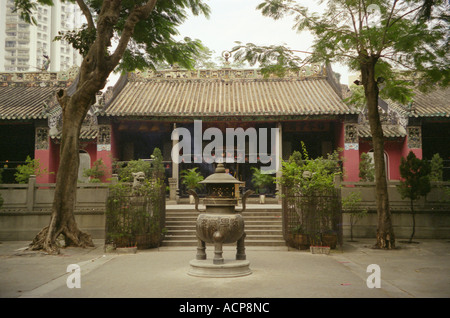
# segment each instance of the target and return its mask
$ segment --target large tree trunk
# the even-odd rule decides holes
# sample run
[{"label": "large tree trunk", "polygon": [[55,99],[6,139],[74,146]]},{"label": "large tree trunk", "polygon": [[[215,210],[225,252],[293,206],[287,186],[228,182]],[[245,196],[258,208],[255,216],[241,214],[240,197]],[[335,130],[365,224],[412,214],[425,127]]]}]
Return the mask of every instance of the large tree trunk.
[{"label": "large tree trunk", "polygon": [[375,247],[388,249],[395,248],[395,238],[392,225],[388,194],[384,155],[384,140],[382,128],[378,110],[378,96],[379,92],[378,85],[375,78],[375,66],[378,58],[371,56],[366,56],[361,64],[361,68],[362,82],[364,86],[368,110],[369,121],[372,137],[374,156],[377,207],[378,223],[376,242]]},{"label": "large tree trunk", "polygon": [[30,245],[30,248],[36,250],[41,249],[49,253],[54,254],[59,252],[59,248],[56,242],[61,233],[64,237],[66,246],[89,247],[94,245],[90,235],[79,230],[74,215],[74,209],[76,201],[76,193],[78,178],[79,154],[79,134],[83,119],[85,115],[84,109],[88,109],[90,105],[75,105],[73,99],[66,99],[67,105],[61,105],[63,109],[63,127],[60,154],[60,162],[57,176],[56,185],[51,217],[49,225],[41,230]]},{"label": "large tree trunk", "polygon": [[[63,128],[60,153],[60,162],[57,175],[56,185],[51,217],[49,225],[40,231],[30,245],[30,249],[41,249],[49,253],[58,253],[59,249],[56,242],[59,235],[64,235],[66,246],[74,246],[83,247],[94,246],[90,235],[79,230],[74,217],[79,161],[79,135],[83,121],[90,107],[95,100],[96,93],[104,88],[109,75],[120,61],[133,34],[135,25],[140,21],[147,18],[155,7],[157,0],[149,0],[140,6],[136,6],[128,15],[121,33],[118,45],[113,54],[110,55],[107,51],[114,33],[114,27],[118,21],[121,10],[121,1],[103,1],[101,10],[97,20],[96,37],[83,61],[80,69],[79,78],[76,91],[71,96],[67,96],[67,91],[59,91],[58,100],[62,108],[63,116]],[[94,21],[87,7],[82,5],[81,9],[86,16],[89,28],[95,29]]]}]

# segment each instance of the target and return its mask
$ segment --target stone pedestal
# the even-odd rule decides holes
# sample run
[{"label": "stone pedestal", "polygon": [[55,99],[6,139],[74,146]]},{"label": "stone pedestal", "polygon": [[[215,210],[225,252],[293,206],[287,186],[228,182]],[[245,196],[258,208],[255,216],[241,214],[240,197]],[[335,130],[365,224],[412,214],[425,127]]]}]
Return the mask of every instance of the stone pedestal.
[{"label": "stone pedestal", "polygon": [[190,269],[188,273],[189,275],[198,277],[215,278],[226,278],[239,277],[246,276],[252,274],[249,266],[250,262],[246,260],[227,260],[222,264],[218,265],[213,263],[213,260],[196,260],[198,259],[190,261]]}]

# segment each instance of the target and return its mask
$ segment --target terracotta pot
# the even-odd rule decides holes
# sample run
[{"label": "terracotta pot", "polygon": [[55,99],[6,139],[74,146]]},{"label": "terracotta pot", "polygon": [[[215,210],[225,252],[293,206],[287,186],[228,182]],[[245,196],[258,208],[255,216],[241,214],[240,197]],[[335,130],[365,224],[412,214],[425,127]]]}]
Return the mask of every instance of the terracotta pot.
[{"label": "terracotta pot", "polygon": [[335,234],[322,234],[322,245],[324,246],[328,246],[332,249],[335,249],[337,244],[337,235]]},{"label": "terracotta pot", "polygon": [[295,248],[302,249],[306,249],[310,246],[310,242],[309,237],[307,234],[293,234],[291,237],[292,243]]}]

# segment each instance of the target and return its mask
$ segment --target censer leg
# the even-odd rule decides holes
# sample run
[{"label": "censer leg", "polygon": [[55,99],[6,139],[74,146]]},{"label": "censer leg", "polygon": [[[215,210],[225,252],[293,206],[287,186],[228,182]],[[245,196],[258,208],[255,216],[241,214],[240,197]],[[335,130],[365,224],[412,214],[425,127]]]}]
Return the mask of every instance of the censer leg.
[{"label": "censer leg", "polygon": [[224,262],[223,256],[222,243],[215,243],[215,249],[214,253],[215,253],[213,261],[213,264],[223,264]]},{"label": "censer leg", "polygon": [[241,238],[237,241],[237,247],[236,260],[246,260],[245,247],[245,241],[246,233],[244,233]]},{"label": "censer leg", "polygon": [[223,239],[221,234],[219,233],[221,232],[215,232],[213,236],[214,244],[215,247],[214,254],[213,264],[222,264],[224,263],[222,245],[223,245],[222,240]]},{"label": "censer leg", "polygon": [[206,260],[207,256],[205,250],[206,250],[206,246],[205,242],[199,239],[198,240],[197,252],[196,259],[199,260]]}]

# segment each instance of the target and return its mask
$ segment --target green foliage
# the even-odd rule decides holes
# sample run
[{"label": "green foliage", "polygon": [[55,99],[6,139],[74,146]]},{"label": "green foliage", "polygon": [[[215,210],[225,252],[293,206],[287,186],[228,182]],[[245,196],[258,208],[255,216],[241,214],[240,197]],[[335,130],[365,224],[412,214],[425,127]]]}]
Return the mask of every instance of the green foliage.
[{"label": "green foliage", "polygon": [[[367,62],[368,57],[376,58],[375,78],[383,77],[385,80],[380,91],[381,97],[407,104],[413,97],[411,86],[420,83],[419,88],[423,90],[432,88],[435,83],[446,87],[449,83],[449,69],[448,40],[449,19],[444,6],[435,5],[433,14],[428,20],[417,19],[418,13],[423,6],[423,0],[393,1],[382,0],[366,2],[342,0],[328,1],[323,13],[310,12],[308,8],[292,0],[265,0],[256,7],[263,15],[276,20],[291,17],[294,21],[293,29],[300,31],[310,31],[315,39],[314,44],[307,60],[299,59],[296,50],[284,46],[270,47],[251,44],[243,45],[239,44],[236,48],[235,59],[245,60],[252,64],[260,63],[265,71],[283,75],[281,69],[296,69],[306,62],[328,63],[337,62],[346,65],[352,70],[359,71],[362,64]],[[379,9],[379,17],[371,13],[369,5],[376,5]],[[358,97],[365,97],[360,93]]]},{"label": "green foliage", "polygon": [[431,169],[430,176],[430,181],[442,181],[443,179],[443,170],[444,166],[443,164],[443,160],[438,153],[437,153],[433,155],[433,156],[430,163],[431,167],[429,168]]},{"label": "green foliage", "polygon": [[328,154],[327,158],[320,157],[310,160],[308,154],[303,144],[303,155],[295,151],[288,161],[282,161],[282,177],[277,181],[289,191],[299,192],[305,195],[308,195],[319,192],[325,192],[328,190],[334,189],[334,176],[341,174],[339,167],[339,155],[338,151]]},{"label": "green foliage", "polygon": [[251,167],[252,173],[253,171],[252,179],[252,183],[255,188],[255,192],[261,194],[265,192],[267,187],[273,184],[275,180],[275,178],[271,175],[262,173],[261,170],[255,167]]},{"label": "green foliage", "polygon": [[79,52],[81,56],[85,57],[89,51],[90,47],[94,42],[96,38],[96,30],[88,28],[87,24],[83,24],[79,30],[62,31],[58,31],[58,36],[54,37],[54,41],[59,41],[64,40],[71,44],[73,48]]},{"label": "green foliage", "polygon": [[163,163],[163,157],[160,149],[159,148],[155,148],[151,156],[152,161],[151,162],[151,168],[150,170],[153,178],[159,179],[163,179],[164,177],[164,173],[165,171]]},{"label": "green foliage", "polygon": [[343,211],[350,213],[350,225],[351,241],[353,241],[353,227],[358,221],[366,216],[368,211],[361,206],[362,197],[361,199],[361,193],[354,191],[347,196],[342,198],[342,207]]},{"label": "green foliage", "polygon": [[415,218],[413,201],[418,199],[423,196],[425,196],[431,191],[430,176],[431,170],[430,163],[425,160],[418,159],[412,151],[410,151],[406,159],[402,157],[400,167],[400,173],[402,180],[400,180],[400,184],[397,188],[402,198],[409,198],[412,217],[413,221],[412,232],[409,242],[411,244],[415,231]]},{"label": "green foliage", "polygon": [[[117,247],[123,247],[136,246],[139,248],[147,248],[159,246],[164,232],[161,221],[164,217],[164,203],[165,197],[161,194],[164,187],[162,181],[158,180],[146,180],[142,186],[137,191],[131,187],[129,183],[120,182],[110,185],[106,209],[106,243],[112,243]],[[141,241],[143,236],[146,241]]]},{"label": "green foliage", "polygon": [[25,165],[20,165],[16,168],[17,172],[14,175],[17,182],[22,184],[27,183],[28,183],[29,177],[32,175],[39,176],[43,174],[48,174],[49,172],[45,169],[41,169],[40,167],[40,163],[39,159],[31,159],[30,156],[27,156]]},{"label": "green foliage", "polygon": [[234,61],[247,61],[252,66],[258,63],[260,64],[262,74],[266,77],[273,75],[280,77],[284,77],[289,70],[294,72],[298,71],[302,61],[293,51],[282,45],[262,46],[258,46],[252,43],[243,44],[240,42],[236,41],[236,45],[231,52],[235,52],[234,57]]},{"label": "green foliage", "polygon": [[181,183],[186,186],[189,190],[194,190],[198,188],[199,189],[203,187],[203,184],[199,184],[199,182],[204,180],[204,177],[197,170],[199,169],[196,167],[194,168],[181,171],[180,176],[181,174]]},{"label": "green foliage", "polygon": [[151,161],[140,159],[136,160],[132,160],[126,163],[121,166],[117,164],[118,174],[119,180],[123,182],[133,182],[134,179],[132,173],[144,172],[146,179],[163,179],[165,170],[163,163],[163,157],[161,152],[159,148],[155,148],[151,157]]},{"label": "green foliage", "polygon": [[144,173],[147,178],[151,176],[151,171],[152,169],[151,164],[149,161],[145,161],[141,159],[137,159],[139,160],[133,160],[128,162],[126,165],[119,168],[118,176],[120,181],[125,182],[133,182],[134,179],[132,173],[140,172],[144,172]]},{"label": "green foliage", "polygon": [[412,201],[419,199],[422,196],[424,196],[430,192],[431,188],[430,180],[430,176],[431,168],[429,162],[425,160],[418,159],[412,151],[410,151],[407,157],[401,159],[400,169],[400,173],[402,180],[400,180],[400,184],[397,188],[400,193],[402,198],[408,198]]},{"label": "green foliage", "polygon": [[[204,48],[201,41],[186,37],[180,41],[174,38],[180,34],[177,29],[190,15],[204,15],[209,18],[210,8],[201,0],[175,0],[173,1],[157,1],[156,5],[148,19],[141,20],[136,24],[132,37],[129,41],[127,48],[116,71],[132,71],[136,69],[155,68],[158,63],[166,62],[170,65],[177,64],[183,67],[192,68],[196,62],[196,56],[200,54]],[[92,15],[93,27],[88,24],[83,25],[81,29],[59,32],[54,40],[66,40],[85,57],[95,41],[98,30],[97,22],[102,14],[103,1],[97,0],[85,0],[79,2],[85,4]],[[126,22],[133,10],[147,4],[145,0],[135,0],[131,1],[120,1],[120,13],[117,19],[112,15],[108,18],[108,22],[114,21],[114,37],[117,41],[125,31]],[[15,7],[24,21],[37,25],[33,10],[37,4],[53,6],[53,0],[38,0],[34,2],[27,0],[15,0]],[[108,59],[109,55],[104,57]]]},{"label": "green foliage", "polygon": [[366,182],[373,182],[375,179],[375,170],[374,165],[370,156],[366,153],[362,153],[360,159],[361,159],[359,165],[359,177],[361,181]]},{"label": "green foliage", "polygon": [[91,178],[88,181],[92,183],[97,183],[101,182],[101,178],[106,174],[107,170],[107,168],[102,159],[99,159],[93,163],[92,168],[86,169],[84,169],[83,174],[83,176]]}]

